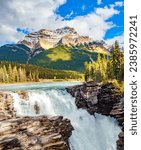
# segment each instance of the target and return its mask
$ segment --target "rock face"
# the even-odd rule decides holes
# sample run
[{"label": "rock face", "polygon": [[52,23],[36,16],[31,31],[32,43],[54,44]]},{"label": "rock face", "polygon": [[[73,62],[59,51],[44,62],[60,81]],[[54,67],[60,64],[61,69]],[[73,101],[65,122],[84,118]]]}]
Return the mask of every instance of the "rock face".
[{"label": "rock face", "polygon": [[26,91],[17,91],[17,92],[21,99],[26,100],[30,99],[29,98],[28,92]]},{"label": "rock face", "polygon": [[66,89],[72,96],[76,98],[76,104],[78,108],[82,108],[87,110],[91,115],[94,115],[94,113],[98,113],[116,118],[119,124],[122,128],[122,132],[119,135],[119,139],[117,142],[117,150],[123,150],[124,140],[124,131],[123,133],[124,127],[123,129],[124,123],[124,100],[123,95],[119,94],[116,90],[113,84],[111,83],[105,85],[101,85],[93,82],[89,82],[87,83],[82,84],[84,85],[79,85],[72,87],[70,87]]},{"label": "rock face", "polygon": [[10,119],[0,122],[0,149],[29,149],[34,150],[38,149],[53,150],[53,149],[58,150],[69,150],[68,142],[68,138],[69,138],[73,129],[68,119],[63,119],[63,117],[58,117],[47,119],[49,118],[45,117],[41,116],[42,117],[31,118],[33,117],[14,118]]},{"label": "rock face", "polygon": [[3,150],[11,149],[12,150],[42,150],[40,149],[49,150],[70,150],[68,142],[68,140],[72,133],[73,128],[70,122],[70,120],[66,119],[65,120],[62,116],[58,116],[49,118],[45,116],[35,117],[16,117],[15,110],[14,112],[12,101],[12,97],[8,94],[1,92],[0,93],[0,149]]},{"label": "rock face", "polygon": [[121,131],[119,135],[118,134],[119,138],[117,141],[117,150],[124,150],[124,131]]},{"label": "rock face", "polygon": [[105,47],[105,43],[102,42],[104,41],[99,42],[94,40],[87,36],[82,36],[77,33],[75,29],[67,26],[66,27],[54,30],[42,29],[36,32],[30,33],[27,35],[26,35],[24,39],[18,42],[19,43],[24,45],[28,47],[32,51],[34,51],[40,48],[42,48],[46,50],[52,48],[53,48],[59,45],[65,45],[69,47],[83,46],[88,50],[105,53],[108,53],[107,49]]},{"label": "rock face", "polygon": [[90,114],[94,114],[96,112],[96,108],[95,106],[98,102],[98,96],[97,98],[98,92],[101,87],[100,85],[93,82],[88,82],[90,83],[86,83],[82,85],[73,86],[73,87],[66,88],[69,93],[74,97],[76,98],[76,101],[75,102],[78,108],[82,108],[87,110]]},{"label": "rock face", "polygon": [[13,108],[13,102],[12,98],[9,94],[2,92],[0,92],[0,121],[7,119],[9,119],[16,116],[16,114]]}]

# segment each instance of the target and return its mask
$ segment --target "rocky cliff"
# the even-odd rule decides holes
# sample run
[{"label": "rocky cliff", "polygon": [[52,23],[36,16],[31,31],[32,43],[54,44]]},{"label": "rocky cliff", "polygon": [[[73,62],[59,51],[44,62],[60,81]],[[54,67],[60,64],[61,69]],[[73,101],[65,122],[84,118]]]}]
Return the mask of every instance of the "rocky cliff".
[{"label": "rocky cliff", "polygon": [[57,47],[59,45],[65,45],[69,47],[83,46],[84,47],[88,50],[93,51],[104,53],[108,53],[107,49],[105,47],[106,44],[102,42],[95,41],[87,36],[83,36],[79,35],[75,29],[70,27],[66,27],[62,28],[54,30],[42,29],[36,32],[30,33],[24,37],[24,39],[19,41],[18,43],[22,44],[26,46],[32,50],[30,51],[35,51],[35,49],[37,49],[42,48],[46,50],[48,49]]},{"label": "rocky cliff", "polygon": [[122,129],[121,133],[119,134],[119,138],[117,142],[117,150],[123,150],[124,144],[124,99],[122,94],[118,93],[113,84],[111,83],[103,85],[95,83],[96,82],[90,82],[86,83],[82,84],[84,85],[79,85],[67,88],[66,89],[74,98],[75,96],[76,101],[75,101],[78,108],[82,108],[87,110],[91,115],[94,115],[94,113],[98,113],[116,118],[116,119],[121,127]]},{"label": "rocky cliff", "polygon": [[[71,135],[73,128],[71,125],[70,120],[66,119],[65,119],[61,116],[53,117],[49,118],[45,116],[35,117],[16,117],[16,113],[13,109],[13,105],[12,98],[10,95],[3,92],[0,92],[0,149],[3,150],[11,149],[12,150],[26,149],[31,150],[38,150],[42,149],[49,150],[67,150],[71,149],[69,147],[68,140]],[[22,91],[21,96],[25,96]]]}]

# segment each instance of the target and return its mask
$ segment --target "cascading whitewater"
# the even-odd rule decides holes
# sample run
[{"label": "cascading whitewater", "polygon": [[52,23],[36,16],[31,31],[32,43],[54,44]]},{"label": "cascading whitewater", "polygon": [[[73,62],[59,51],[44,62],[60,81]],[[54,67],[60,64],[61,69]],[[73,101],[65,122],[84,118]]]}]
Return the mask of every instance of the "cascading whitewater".
[{"label": "cascading whitewater", "polygon": [[28,91],[29,96],[28,100],[22,100],[18,94],[19,93],[10,93],[13,97],[14,101],[14,107],[17,113],[17,115],[22,116],[34,116],[43,115],[52,116],[56,116],[60,115],[71,120],[71,124],[73,125],[74,129],[72,135],[69,140],[70,146],[72,150],[116,150],[116,141],[117,141],[120,130],[115,119],[98,114],[95,115],[95,117],[91,115],[85,110],[81,109],[77,109],[76,105],[75,104],[75,99],[68,93],[64,90],[55,89],[52,89],[48,90],[38,90]]}]

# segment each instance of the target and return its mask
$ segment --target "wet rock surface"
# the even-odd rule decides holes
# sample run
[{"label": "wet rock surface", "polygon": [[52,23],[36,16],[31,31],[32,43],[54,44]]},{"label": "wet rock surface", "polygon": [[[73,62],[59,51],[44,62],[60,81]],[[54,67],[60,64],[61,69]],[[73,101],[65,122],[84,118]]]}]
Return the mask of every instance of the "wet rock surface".
[{"label": "wet rock surface", "polygon": [[13,104],[13,100],[10,94],[4,93],[5,92],[0,92],[0,121],[7,119],[9,119],[16,116],[16,112],[14,111]]},{"label": "wet rock surface", "polygon": [[29,98],[28,92],[26,91],[19,91],[17,92],[21,99],[26,100],[30,99]]},{"label": "wet rock surface", "polygon": [[123,95],[119,94],[112,83],[109,83],[104,85],[98,84],[94,82],[88,82],[81,85],[79,85],[71,87],[66,88],[66,89],[76,100],[75,102],[78,108],[82,108],[87,110],[91,115],[94,115],[94,113],[99,113],[104,115],[109,116],[116,118],[116,119],[121,127],[122,127],[122,130],[120,134],[119,133],[119,138],[117,142],[117,150],[123,150],[124,146],[124,105],[124,100]]},{"label": "wet rock surface", "polygon": [[36,117],[34,118],[30,117],[14,118],[10,119],[0,122],[0,149],[6,149],[4,150],[11,149],[18,149],[16,148],[23,149],[31,149],[35,150],[37,149],[41,149],[54,150],[52,149],[59,150],[65,150],[69,149],[68,143],[68,139],[70,136],[73,129],[71,125],[69,120],[62,117],[51,118],[49,119],[46,117],[40,116],[42,117]]},{"label": "wet rock surface", "polygon": [[90,114],[94,114],[96,112],[96,108],[95,106],[98,102],[98,97],[97,97],[99,89],[101,88],[100,84],[97,84],[93,82],[88,82],[90,83],[84,83],[83,85],[79,85],[71,87],[66,88],[67,92],[69,92],[74,98],[75,96],[75,102],[78,108],[82,108],[87,110]]},{"label": "wet rock surface", "polygon": [[119,138],[117,141],[117,150],[124,150],[124,131],[121,131],[118,136]]},{"label": "wet rock surface", "polygon": [[69,147],[68,140],[72,133],[73,128],[70,122],[70,120],[66,119],[65,120],[62,116],[58,116],[49,118],[45,116],[33,117],[16,117],[16,114],[13,108],[13,102],[12,98],[9,94],[2,92],[0,92],[0,149],[3,150],[9,150],[7,149],[16,150],[67,150],[71,149]]}]

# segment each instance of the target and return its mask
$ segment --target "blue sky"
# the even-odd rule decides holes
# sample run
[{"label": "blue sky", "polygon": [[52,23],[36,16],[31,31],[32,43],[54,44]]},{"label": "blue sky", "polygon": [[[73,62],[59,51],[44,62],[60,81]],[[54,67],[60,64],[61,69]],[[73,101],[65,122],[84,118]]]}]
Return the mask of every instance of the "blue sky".
[{"label": "blue sky", "polygon": [[[78,16],[84,16],[93,12],[95,8],[97,8],[107,6],[111,4],[113,4],[117,2],[117,0],[102,0],[100,5],[96,0],[67,0],[67,2],[63,5],[59,7],[56,11],[56,13],[60,15],[66,20],[71,20]],[[106,21],[112,21],[116,26],[112,28],[107,31],[105,36],[104,39],[106,40],[110,38],[114,38],[115,36],[119,36],[123,34],[124,30],[124,8],[122,7],[117,7],[115,8],[121,12],[117,15],[115,15]],[[122,2],[124,1],[119,1]]]},{"label": "blue sky", "polygon": [[8,0],[0,0],[0,8],[1,12],[0,17],[1,22],[0,23],[0,45],[8,43],[13,43],[23,39],[25,35],[31,32],[39,30],[43,28],[55,30],[56,28],[60,28],[65,26],[69,26],[75,28],[77,32],[81,35],[89,36],[95,40],[105,40],[108,44],[112,44],[115,40],[119,40],[120,44],[123,44],[124,19],[124,13],[123,0],[37,0],[39,1],[31,0],[16,0],[12,1]]}]

